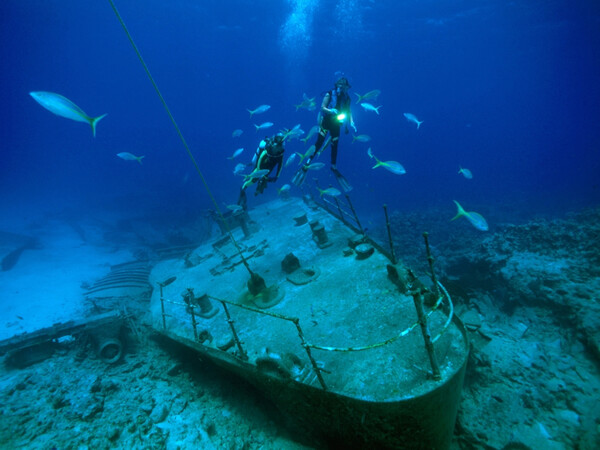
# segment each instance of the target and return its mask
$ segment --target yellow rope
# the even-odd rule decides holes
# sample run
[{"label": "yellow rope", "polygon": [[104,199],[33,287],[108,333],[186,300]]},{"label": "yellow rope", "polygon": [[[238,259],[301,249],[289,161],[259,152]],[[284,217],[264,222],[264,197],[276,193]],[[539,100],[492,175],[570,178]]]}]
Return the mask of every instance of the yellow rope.
[{"label": "yellow rope", "polygon": [[245,266],[252,275],[252,273],[247,262],[242,253],[242,251],[231,232],[228,225],[208,184],[179,127],[165,100],[147,66],[126,25],[112,0],[108,0],[117,18],[125,32],[146,73],[166,111],[186,151],[203,183],[206,190],[211,200],[231,239],[239,253]]}]

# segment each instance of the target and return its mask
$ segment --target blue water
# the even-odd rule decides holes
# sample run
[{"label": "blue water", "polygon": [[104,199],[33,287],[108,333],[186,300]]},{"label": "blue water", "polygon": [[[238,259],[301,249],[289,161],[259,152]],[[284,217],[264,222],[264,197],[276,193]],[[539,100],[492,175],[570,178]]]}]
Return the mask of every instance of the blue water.
[{"label": "blue water", "polygon": [[[408,210],[440,205],[453,217],[455,198],[468,210],[494,211],[495,205],[515,205],[522,217],[545,212],[557,213],[598,204],[600,164],[600,3],[592,1],[404,1],[388,0],[150,1],[140,2],[116,0],[116,4],[148,65],[219,205],[235,203],[242,180],[231,173],[237,162],[248,162],[261,137],[299,123],[306,132],[316,123],[316,111],[295,110],[304,93],[320,102],[322,92],[332,87],[335,71],[343,71],[352,83],[351,95],[381,89],[376,106],[382,105],[379,116],[352,104],[358,133],[371,135],[373,141],[361,144],[342,134],[337,165],[355,187],[352,197],[360,214],[370,214],[385,202],[393,209]],[[162,210],[174,217],[212,207],[208,194],[108,2],[7,0],[0,3],[2,80],[0,183],[3,204],[52,210],[93,207],[142,212]],[[53,115],[28,96],[29,91],[52,91],[66,96],[92,116],[109,113],[98,125],[96,139],[87,125]],[[397,160],[407,169],[402,177],[379,168],[372,171],[366,148],[370,147],[381,160]],[[249,204],[276,197],[276,188],[290,181],[294,170],[286,168],[276,186],[270,186],[259,199],[249,195]],[[146,156],[142,165],[116,157],[116,153],[125,151]],[[267,113],[251,118],[246,110],[265,103],[272,106]],[[292,141],[287,144],[287,156],[293,151],[304,152],[309,144]],[[407,111],[424,121],[419,130],[402,116]],[[327,168],[318,173],[321,185],[335,184]],[[256,133],[253,123],[275,122],[273,129]],[[469,168],[475,176],[469,181],[457,173],[460,166]],[[246,149],[236,162],[227,159],[240,146]],[[240,139],[230,137],[236,127],[245,130]],[[319,159],[329,164],[328,150]]]}]

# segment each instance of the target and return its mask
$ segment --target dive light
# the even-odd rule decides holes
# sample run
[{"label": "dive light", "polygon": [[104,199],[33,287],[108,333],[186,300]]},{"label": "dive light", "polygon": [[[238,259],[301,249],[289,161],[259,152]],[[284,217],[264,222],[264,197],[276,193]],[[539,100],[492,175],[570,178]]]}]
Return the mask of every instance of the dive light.
[{"label": "dive light", "polygon": [[343,122],[345,120],[346,116],[346,114],[345,113],[341,113],[336,116],[336,117],[339,122]]}]

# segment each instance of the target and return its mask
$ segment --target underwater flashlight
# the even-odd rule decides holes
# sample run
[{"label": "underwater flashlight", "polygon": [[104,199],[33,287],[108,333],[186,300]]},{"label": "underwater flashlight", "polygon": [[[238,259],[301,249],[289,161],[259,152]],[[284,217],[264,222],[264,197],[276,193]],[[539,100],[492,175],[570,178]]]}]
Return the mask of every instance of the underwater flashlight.
[{"label": "underwater flashlight", "polygon": [[341,122],[345,120],[346,116],[346,114],[345,113],[342,113],[338,114],[336,118],[337,118],[337,120]]}]

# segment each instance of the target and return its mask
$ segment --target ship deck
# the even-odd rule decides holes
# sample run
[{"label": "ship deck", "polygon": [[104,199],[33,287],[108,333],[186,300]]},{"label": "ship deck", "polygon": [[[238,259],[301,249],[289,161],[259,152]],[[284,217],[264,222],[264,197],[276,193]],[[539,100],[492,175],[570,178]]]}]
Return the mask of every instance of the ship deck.
[{"label": "ship deck", "polygon": [[[443,380],[432,380],[431,369],[412,296],[402,293],[388,276],[389,258],[376,248],[371,256],[362,260],[348,250],[349,240],[357,234],[339,219],[316,205],[298,198],[287,198],[263,204],[249,211],[249,234],[238,227],[231,231],[251,269],[265,280],[271,298],[255,297],[249,293],[247,285],[250,276],[230,238],[226,235],[200,246],[185,258],[162,261],[155,266],[150,279],[155,285],[173,277],[177,278],[163,289],[162,302],[159,288],[154,290],[151,306],[152,322],[157,330],[183,342],[193,341],[208,349],[240,357],[240,349],[235,342],[231,324],[247,357],[246,361],[258,365],[262,361],[281,362],[293,379],[316,387],[320,385],[295,323],[277,316],[295,318],[318,366],[328,390],[346,396],[368,401],[383,402],[396,401],[425,394],[453,375],[464,363],[467,350],[462,332],[449,318],[443,307],[428,312],[429,327],[433,338],[444,330],[433,346]],[[208,294],[213,316],[204,319],[194,307],[194,319],[183,298],[192,288],[195,299]],[[327,245],[318,246],[309,223],[297,225],[295,218],[305,212],[308,222],[317,221],[324,226],[329,240]],[[282,270],[282,260],[291,252],[299,259],[301,267],[290,276]],[[231,323],[220,300],[226,300]],[[268,303],[278,301],[274,306],[266,307]],[[307,284],[298,284],[312,278]],[[196,333],[192,323],[196,320]]]}]

